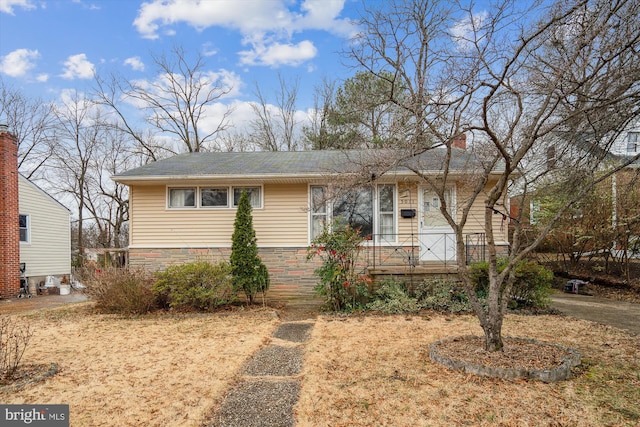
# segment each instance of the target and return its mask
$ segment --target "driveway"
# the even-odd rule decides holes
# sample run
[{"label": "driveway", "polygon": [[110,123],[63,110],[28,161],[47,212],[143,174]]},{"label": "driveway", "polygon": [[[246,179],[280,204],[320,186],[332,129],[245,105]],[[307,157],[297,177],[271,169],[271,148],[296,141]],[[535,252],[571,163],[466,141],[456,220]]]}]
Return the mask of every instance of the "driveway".
[{"label": "driveway", "polygon": [[552,302],[552,307],[564,314],[573,317],[611,326],[628,331],[636,335],[640,335],[640,304],[626,302],[576,294],[558,292],[551,296]]},{"label": "driveway", "polygon": [[67,304],[86,301],[88,300],[86,296],[80,293],[73,292],[68,295],[49,295],[35,296],[32,298],[23,298],[1,299],[0,302],[0,314],[6,314],[20,312],[24,312],[38,309],[56,307]]}]

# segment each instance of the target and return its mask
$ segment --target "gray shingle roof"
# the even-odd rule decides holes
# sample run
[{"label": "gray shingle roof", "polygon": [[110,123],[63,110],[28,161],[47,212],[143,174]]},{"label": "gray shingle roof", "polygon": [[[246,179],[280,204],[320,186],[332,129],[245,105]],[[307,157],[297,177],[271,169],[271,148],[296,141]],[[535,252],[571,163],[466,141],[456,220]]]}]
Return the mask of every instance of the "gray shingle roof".
[{"label": "gray shingle roof", "polygon": [[[391,153],[378,150],[346,150],[342,151],[324,150],[315,151],[277,152],[228,152],[188,153],[161,160],[114,175],[113,180],[125,182],[136,179],[189,178],[240,176],[247,178],[269,176],[315,176],[324,174],[357,171],[362,164],[372,164],[371,159],[392,159]],[[418,159],[421,169],[437,171],[442,169],[442,157],[445,150],[435,149],[422,154]],[[451,166],[452,170],[466,170],[475,159],[470,153],[455,149]],[[395,172],[408,171],[403,167],[394,166]]]}]

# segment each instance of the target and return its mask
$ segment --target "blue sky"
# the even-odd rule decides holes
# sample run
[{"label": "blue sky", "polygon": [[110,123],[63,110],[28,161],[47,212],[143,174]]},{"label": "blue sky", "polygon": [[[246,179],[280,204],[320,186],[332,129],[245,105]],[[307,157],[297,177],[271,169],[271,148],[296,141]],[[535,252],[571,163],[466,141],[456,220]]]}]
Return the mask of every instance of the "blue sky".
[{"label": "blue sky", "polygon": [[47,100],[58,100],[66,90],[88,91],[93,84],[93,73],[120,73],[131,79],[152,80],[157,77],[150,55],[168,53],[173,46],[182,46],[191,56],[199,53],[204,56],[209,71],[225,78],[233,87],[232,95],[223,101],[239,106],[237,115],[250,110],[241,106],[252,99],[256,83],[269,101],[279,87],[278,73],[287,81],[299,80],[299,99],[297,107],[303,111],[313,106],[313,87],[321,84],[324,78],[343,79],[353,75],[353,71],[344,65],[344,59],[339,53],[355,30],[359,0],[146,0],[0,0],[0,75],[6,84],[30,97],[37,97]]}]

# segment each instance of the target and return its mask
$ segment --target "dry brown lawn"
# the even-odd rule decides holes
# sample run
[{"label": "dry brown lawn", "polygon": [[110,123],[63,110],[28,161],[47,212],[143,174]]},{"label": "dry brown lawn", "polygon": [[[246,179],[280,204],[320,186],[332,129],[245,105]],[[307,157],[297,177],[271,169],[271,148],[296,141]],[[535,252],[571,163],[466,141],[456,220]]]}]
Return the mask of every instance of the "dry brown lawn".
[{"label": "dry brown lawn", "polygon": [[[298,426],[563,426],[634,426],[640,424],[640,338],[612,328],[556,316],[506,316],[503,335],[530,338],[580,349],[584,364],[575,370],[575,378],[554,384],[481,378],[448,370],[428,360],[429,342],[453,336],[482,333],[473,316],[446,316],[430,313],[420,316],[319,316],[305,349],[300,398],[295,408]],[[57,375],[18,391],[0,390],[0,403],[70,403],[71,426],[201,426],[241,374],[241,367],[257,350],[268,345],[279,320],[269,311],[253,311],[199,315],[154,315],[135,318],[95,314],[86,305],[43,311],[19,318],[32,324],[35,334],[24,360],[29,363],[58,363],[61,370]]]},{"label": "dry brown lawn", "polygon": [[23,359],[25,363],[58,363],[61,372],[42,382],[17,391],[0,390],[0,402],[7,403],[56,404],[70,404],[70,426],[200,426],[213,406],[223,398],[225,392],[236,378],[242,364],[267,341],[278,322],[271,311],[210,315],[154,315],[136,318],[94,314],[84,304],[80,307],[41,311],[25,317],[13,316],[31,324],[34,334]]},{"label": "dry brown lawn", "polygon": [[301,395],[296,409],[299,426],[553,426],[640,426],[640,339],[620,331],[584,321],[570,321],[557,316],[507,316],[503,331],[505,336],[526,337],[579,349],[583,356],[583,366],[577,369],[573,379],[553,384],[530,381],[512,381],[484,378],[448,370],[429,361],[429,343],[452,336],[482,333],[476,318],[471,316],[453,317],[432,314],[428,316],[350,317],[322,317],[317,321],[307,348]]}]

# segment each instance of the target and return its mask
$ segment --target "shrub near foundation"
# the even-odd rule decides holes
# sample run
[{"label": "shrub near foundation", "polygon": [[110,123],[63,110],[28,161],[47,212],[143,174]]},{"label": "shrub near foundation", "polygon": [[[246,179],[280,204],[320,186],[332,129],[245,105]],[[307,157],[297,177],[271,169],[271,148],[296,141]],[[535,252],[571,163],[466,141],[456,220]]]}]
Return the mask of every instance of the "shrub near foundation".
[{"label": "shrub near foundation", "polygon": [[144,314],[157,308],[156,298],[152,290],[153,282],[153,275],[147,270],[140,268],[119,269],[115,268],[108,268],[103,270],[85,269],[80,275],[81,280],[86,287],[85,292],[90,298],[96,302],[96,309],[105,313],[134,314]]},{"label": "shrub near foundation", "polygon": [[350,311],[361,307],[361,300],[368,298],[368,288],[365,278],[359,275],[356,269],[362,250],[362,239],[358,230],[338,220],[329,226],[325,227],[321,233],[313,239],[311,245],[307,250],[307,260],[318,258],[323,263],[313,271],[319,279],[319,283],[314,288],[315,292],[324,299],[324,308],[331,311]]},{"label": "shrub near foundation", "polygon": [[420,308],[417,301],[414,297],[408,295],[406,289],[406,285],[402,282],[392,279],[388,279],[381,282],[373,294],[375,299],[367,305],[367,309],[387,314],[414,313],[418,312]]},{"label": "shrub near foundation", "polygon": [[217,264],[212,264],[206,261],[197,261],[169,267],[164,271],[156,273],[157,280],[153,289],[161,306],[185,310],[195,309],[205,311],[210,311],[219,306],[231,303],[236,300],[237,295],[233,285],[230,264],[224,262]]},{"label": "shrub near foundation", "polygon": [[[421,308],[428,309],[448,313],[467,313],[472,312],[472,308],[468,298],[464,290],[459,284],[452,280],[436,278],[432,279],[426,279],[418,284],[415,288],[414,292],[419,304]],[[485,301],[482,297],[480,301]]]}]

